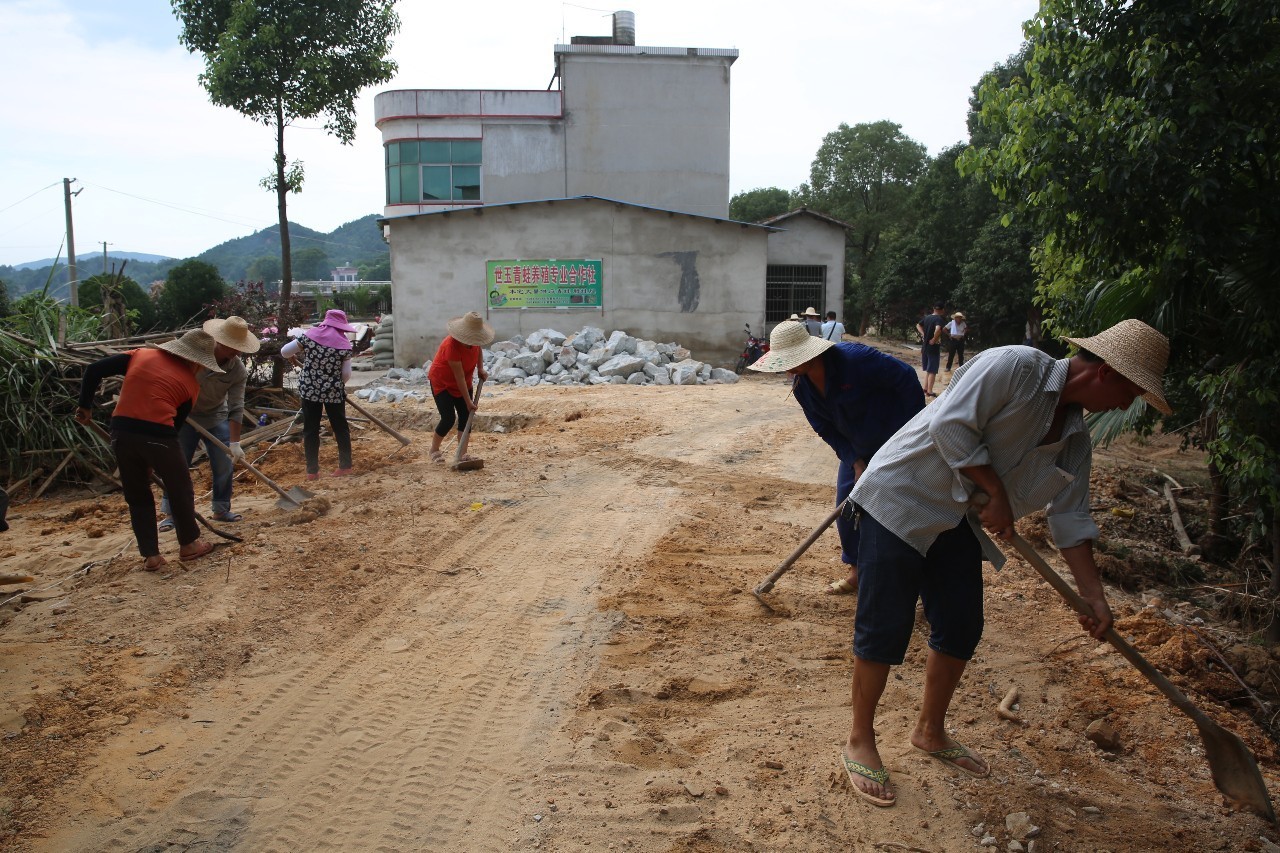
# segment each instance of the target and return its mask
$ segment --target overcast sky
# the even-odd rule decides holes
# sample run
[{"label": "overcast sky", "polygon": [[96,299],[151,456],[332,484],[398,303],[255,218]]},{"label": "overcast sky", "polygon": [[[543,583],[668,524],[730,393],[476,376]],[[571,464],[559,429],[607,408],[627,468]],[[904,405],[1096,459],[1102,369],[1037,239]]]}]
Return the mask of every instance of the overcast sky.
[{"label": "overcast sky", "polygon": [[[179,28],[167,0],[0,0],[0,117],[0,265],[55,256],[65,232],[62,178],[78,178],[73,210],[77,257],[85,263],[104,248],[185,257],[276,223],[275,197],[257,184],[272,168],[272,131],[231,110],[212,106],[197,79],[203,61],[177,44]],[[793,0],[785,3],[730,0],[636,0],[620,7],[635,12],[638,45],[739,49],[741,55],[732,67],[731,194],[769,185],[791,190],[806,180],[821,138],[839,125],[890,119],[934,153],[966,137],[967,98],[981,74],[1017,51],[1022,41],[1021,23],[1037,12],[1036,0]],[[289,220],[323,232],[383,208],[381,137],[373,122],[373,94],[389,88],[547,88],[553,72],[553,46],[574,35],[609,35],[611,10],[543,0],[478,0],[466,3],[403,0],[397,6],[403,24],[392,49],[400,70],[396,79],[360,97],[356,142],[344,147],[313,122],[286,130],[286,154],[305,162],[305,189],[289,200]]]}]

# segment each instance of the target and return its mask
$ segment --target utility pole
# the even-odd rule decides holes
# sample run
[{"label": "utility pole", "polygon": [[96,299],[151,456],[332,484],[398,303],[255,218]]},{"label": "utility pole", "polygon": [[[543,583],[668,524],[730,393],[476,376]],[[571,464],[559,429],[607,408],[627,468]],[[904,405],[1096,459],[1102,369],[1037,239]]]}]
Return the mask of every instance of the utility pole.
[{"label": "utility pole", "polygon": [[67,244],[68,252],[68,271],[70,298],[70,305],[74,307],[78,306],[76,255],[75,254],[71,200],[73,195],[78,195],[83,188],[72,193],[69,186],[78,179],[69,179],[63,178]]},{"label": "utility pole", "polygon": [[103,251],[103,275],[106,276],[108,272],[108,255],[107,246],[109,245],[107,241],[102,241]]}]

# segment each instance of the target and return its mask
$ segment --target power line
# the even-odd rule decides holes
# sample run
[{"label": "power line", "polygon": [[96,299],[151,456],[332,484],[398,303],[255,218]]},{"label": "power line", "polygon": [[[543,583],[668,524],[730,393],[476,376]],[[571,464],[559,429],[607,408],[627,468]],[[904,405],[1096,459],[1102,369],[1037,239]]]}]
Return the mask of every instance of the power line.
[{"label": "power line", "polygon": [[27,196],[5,207],[0,209],[0,213],[8,210],[42,192],[58,185],[61,181],[55,181],[55,182],[34,192]]}]

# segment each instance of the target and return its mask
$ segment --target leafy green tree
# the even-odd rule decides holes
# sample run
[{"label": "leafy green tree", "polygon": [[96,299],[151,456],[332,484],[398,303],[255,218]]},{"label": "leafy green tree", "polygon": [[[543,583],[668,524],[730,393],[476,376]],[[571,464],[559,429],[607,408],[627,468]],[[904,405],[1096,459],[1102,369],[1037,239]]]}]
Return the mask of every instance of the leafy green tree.
[{"label": "leafy green tree", "polygon": [[1036,277],[1031,258],[1033,234],[1025,224],[1017,223],[1005,226],[998,215],[991,215],[981,227],[962,264],[960,282],[951,295],[951,304],[965,313],[970,323],[969,337],[976,345],[991,346],[1022,343],[1029,310],[1033,306],[1036,290]]},{"label": "leafy green tree", "polygon": [[171,269],[157,300],[157,306],[161,326],[170,329],[184,328],[196,320],[203,321],[209,313],[209,308],[227,295],[227,286],[215,267],[202,261],[188,260]]},{"label": "leafy green tree", "polygon": [[[1043,237],[1035,255],[1043,300],[1058,331],[1093,332],[1131,315],[1146,320],[1171,336],[1173,357],[1167,382],[1179,422],[1208,450],[1217,494],[1231,487],[1254,536],[1270,534],[1275,566],[1280,570],[1280,434],[1273,427],[1280,418],[1280,372],[1275,357],[1280,331],[1270,314],[1269,294],[1280,261],[1280,85],[1280,2],[1276,0],[1046,0],[1026,28],[1031,56],[1020,73],[1004,81],[992,76],[982,85],[979,120],[992,136],[963,156],[965,168],[987,179],[1014,208],[1008,218],[1023,218]],[[1272,580],[1280,593],[1280,572]]]},{"label": "leafy green tree", "polygon": [[811,167],[810,182],[797,190],[797,198],[806,205],[822,211],[851,225],[851,282],[857,283],[858,290],[846,300],[846,315],[865,314],[879,272],[876,264],[881,241],[885,234],[905,233],[910,213],[908,205],[910,190],[925,168],[929,156],[924,146],[902,133],[900,125],[889,120],[851,126],[843,123],[824,138]]},{"label": "leafy green tree", "polygon": [[10,312],[10,302],[7,288],[4,281],[0,280],[0,317],[8,316]]},{"label": "leafy green tree", "polygon": [[794,209],[791,192],[775,187],[751,189],[731,197],[729,205],[729,218],[743,222],[759,222],[782,214]]},{"label": "leafy green tree", "polygon": [[330,278],[332,266],[324,249],[317,247],[306,247],[294,252],[293,261],[293,268],[299,280],[309,281],[326,280]]},{"label": "leafy green tree", "polygon": [[273,283],[281,279],[281,262],[279,256],[263,256],[254,260],[247,269],[246,275],[248,279]]},{"label": "leafy green tree", "polygon": [[390,256],[373,261],[361,262],[358,266],[360,279],[364,281],[391,281]]},{"label": "leafy green tree", "polygon": [[[123,277],[119,285],[121,295],[130,314],[131,325],[137,333],[144,333],[155,328],[158,318],[157,306],[138,282],[129,277]],[[79,305],[87,311],[100,314],[102,310],[101,287],[112,280],[110,275],[97,274],[81,281],[77,290]]]},{"label": "leafy green tree", "polygon": [[306,4],[290,0],[171,0],[172,7],[183,28],[179,41],[191,51],[203,53],[206,69],[199,79],[215,104],[230,107],[276,131],[275,171],[261,182],[276,193],[280,228],[282,309],[286,311],[292,288],[292,259],[287,214],[287,193],[301,191],[304,164],[285,159],[284,129],[295,121],[324,117],[326,130],[347,145],[355,136],[355,99],[363,88],[390,80],[398,66],[386,57],[399,23],[393,0],[319,0]]}]

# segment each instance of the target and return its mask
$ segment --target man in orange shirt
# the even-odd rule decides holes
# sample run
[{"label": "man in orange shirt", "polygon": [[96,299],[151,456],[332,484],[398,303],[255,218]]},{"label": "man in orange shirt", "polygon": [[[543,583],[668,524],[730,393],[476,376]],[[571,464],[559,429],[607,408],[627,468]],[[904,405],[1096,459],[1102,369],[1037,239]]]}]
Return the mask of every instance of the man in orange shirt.
[{"label": "man in orange shirt", "polygon": [[84,425],[90,423],[94,396],[104,376],[123,374],[124,378],[111,420],[111,445],[116,457],[132,527],[146,571],[156,571],[167,563],[159,551],[155,507],[150,478],[153,470],[163,483],[169,497],[182,560],[197,559],[212,550],[212,545],[201,540],[195,516],[193,486],[177,436],[201,389],[195,374],[202,368],[218,374],[223,372],[216,359],[214,338],[202,330],[192,330],[175,340],[153,347],[133,350],[99,360],[86,368],[81,384],[76,420]]},{"label": "man in orange shirt", "polygon": [[476,407],[471,391],[471,376],[478,368],[481,381],[487,380],[488,376],[481,362],[481,347],[493,342],[495,334],[493,328],[476,312],[469,312],[464,316],[451,319],[447,325],[449,333],[441,343],[431,362],[428,375],[433,395],[440,414],[440,421],[433,433],[430,454],[431,461],[443,464],[444,458],[440,448],[443,440],[456,421],[459,434],[465,429],[470,414]]}]

